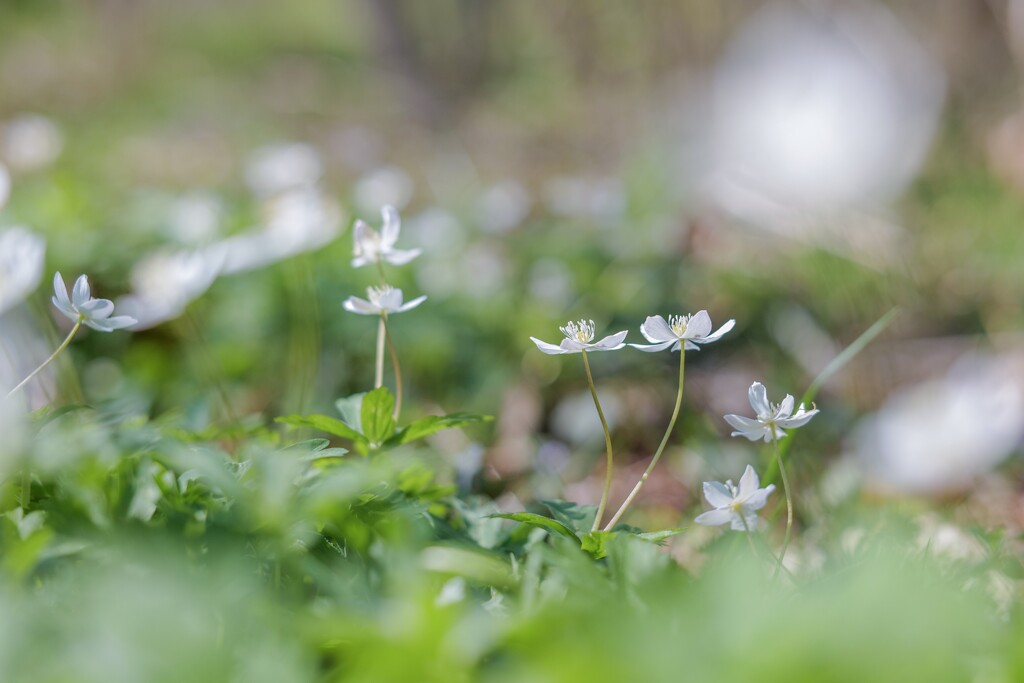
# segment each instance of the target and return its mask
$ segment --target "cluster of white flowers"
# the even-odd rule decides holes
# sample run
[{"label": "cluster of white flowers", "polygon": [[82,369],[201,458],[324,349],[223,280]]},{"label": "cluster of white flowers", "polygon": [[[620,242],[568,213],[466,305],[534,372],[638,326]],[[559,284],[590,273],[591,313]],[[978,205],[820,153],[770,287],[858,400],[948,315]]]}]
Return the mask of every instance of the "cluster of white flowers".
[{"label": "cluster of white flowers", "polygon": [[[392,206],[383,206],[382,211],[382,225],[380,233],[361,220],[356,221],[353,232],[353,267],[376,266],[383,272],[383,264],[405,265],[420,255],[421,249],[400,249],[396,248],[401,229],[401,221],[398,211]],[[379,286],[370,286],[367,290],[367,299],[351,296],[343,302],[344,309],[350,312],[363,315],[378,315],[384,317],[394,313],[404,312],[416,307],[426,300],[427,296],[420,296],[404,303],[404,298],[402,290],[383,283]]]}]

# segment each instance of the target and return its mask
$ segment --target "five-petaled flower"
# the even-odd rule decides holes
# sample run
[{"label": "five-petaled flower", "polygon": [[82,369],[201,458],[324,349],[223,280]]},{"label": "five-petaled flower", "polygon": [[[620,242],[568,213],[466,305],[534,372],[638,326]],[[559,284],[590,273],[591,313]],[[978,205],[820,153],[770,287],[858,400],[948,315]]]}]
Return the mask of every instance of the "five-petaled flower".
[{"label": "five-petaled flower", "polygon": [[404,303],[402,290],[385,285],[380,287],[368,287],[368,301],[351,295],[343,303],[343,307],[350,312],[365,315],[383,315],[407,311],[421,304],[428,297],[424,295]]},{"label": "five-petaled flower", "polygon": [[749,400],[757,416],[753,419],[732,414],[723,417],[736,431],[732,432],[732,436],[743,436],[752,441],[763,439],[766,443],[783,438],[786,434],[783,428],[795,428],[804,425],[820,411],[816,409],[806,410],[802,402],[794,413],[794,397],[788,394],[779,405],[769,404],[765,387],[760,382],[754,382],[749,389]]},{"label": "five-petaled flower", "polygon": [[668,320],[659,315],[647,317],[641,328],[641,333],[651,344],[629,344],[634,348],[647,352],[655,352],[667,349],[678,351],[682,348],[686,350],[699,350],[698,344],[704,344],[716,341],[733,328],[736,320],[729,320],[712,334],[712,322],[706,310],[702,310],[690,316],[671,315]]},{"label": "five-petaled flower", "polygon": [[115,306],[111,300],[92,298],[87,276],[83,274],[75,282],[70,299],[62,275],[58,271],[53,278],[54,294],[52,301],[59,311],[77,324],[83,324],[99,331],[108,332],[129,327],[136,324],[136,319],[130,316],[111,316]]},{"label": "five-petaled flower", "polygon": [[624,341],[627,334],[625,330],[603,338],[594,343],[595,327],[593,320],[580,320],[576,322],[571,321],[565,326],[559,328],[565,337],[557,346],[540,340],[531,336],[530,338],[542,352],[551,355],[577,353],[584,351],[608,351],[620,349],[625,346]]},{"label": "five-petaled flower", "polygon": [[768,496],[776,487],[772,484],[759,489],[759,476],[749,464],[736,487],[730,479],[724,483],[718,482],[704,482],[703,489],[705,498],[715,509],[703,513],[695,518],[695,522],[704,525],[715,526],[731,522],[731,529],[739,531],[754,531],[760,523],[756,512],[765,506]]},{"label": "five-petaled flower", "polygon": [[411,249],[403,250],[394,248],[400,234],[400,218],[397,210],[391,206],[384,206],[382,210],[382,227],[379,233],[361,220],[357,220],[354,227],[354,241],[352,267],[359,267],[385,262],[395,265],[402,265],[411,261],[421,253],[421,249]]}]

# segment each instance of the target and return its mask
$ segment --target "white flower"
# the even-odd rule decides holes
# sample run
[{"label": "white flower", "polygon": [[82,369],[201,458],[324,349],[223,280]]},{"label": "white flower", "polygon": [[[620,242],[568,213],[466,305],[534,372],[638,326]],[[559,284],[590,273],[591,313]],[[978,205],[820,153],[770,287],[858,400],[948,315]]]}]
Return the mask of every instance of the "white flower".
[{"label": "white flower", "polygon": [[117,301],[117,308],[137,319],[136,330],[147,329],[179,316],[190,303],[207,291],[219,275],[224,259],[224,253],[214,250],[175,252],[156,252],[146,257],[134,266],[131,274],[132,292]]},{"label": "white flower", "polygon": [[74,322],[83,324],[99,331],[108,332],[136,325],[136,319],[129,316],[120,316],[110,317],[114,309],[114,305],[110,300],[92,298],[87,276],[82,274],[75,283],[70,300],[62,275],[58,271],[54,277],[54,295],[51,299],[58,310]]},{"label": "white flower", "polygon": [[558,346],[550,344],[533,337],[529,337],[542,352],[551,355],[575,353],[586,351],[610,351],[620,349],[624,346],[624,340],[627,334],[625,330],[606,337],[594,343],[595,326],[593,320],[580,320],[576,322],[571,321],[565,326],[559,328],[565,336]]},{"label": "white flower", "polygon": [[377,315],[404,312],[416,307],[426,300],[427,296],[420,296],[403,304],[403,291],[386,285],[381,287],[368,287],[368,300],[352,296],[343,302],[343,307],[350,312],[365,315]]},{"label": "white flower", "polygon": [[702,310],[690,316],[671,316],[667,322],[662,316],[648,316],[641,327],[641,333],[651,343],[650,345],[630,344],[634,348],[647,352],[661,351],[669,348],[673,351],[679,351],[682,347],[686,350],[699,350],[698,344],[704,344],[716,341],[733,328],[736,320],[729,320],[716,331],[711,334],[712,322],[706,310]]},{"label": "white flower", "polygon": [[723,484],[719,482],[704,482],[703,489],[705,498],[715,508],[696,517],[695,522],[703,525],[714,526],[730,523],[733,530],[742,531],[751,531],[757,528],[759,521],[756,512],[765,506],[768,495],[776,489],[773,483],[764,488],[759,488],[759,477],[749,464],[736,487],[730,479]]},{"label": "white flower", "polygon": [[765,388],[760,382],[754,382],[749,389],[749,400],[757,416],[753,419],[731,414],[723,417],[736,431],[732,432],[732,436],[743,436],[752,441],[763,438],[766,443],[785,436],[784,428],[795,428],[804,425],[820,411],[816,409],[806,410],[802,402],[794,413],[794,398],[788,394],[779,405],[769,404]]},{"label": "white flower", "polygon": [[45,242],[42,237],[24,228],[14,227],[0,232],[0,313],[22,302],[38,285],[42,275],[44,263]]},{"label": "white flower", "polygon": [[245,167],[245,180],[251,191],[260,197],[269,197],[289,190],[311,187],[317,183],[323,173],[323,163],[316,149],[306,143],[282,142],[263,146],[253,154]]},{"label": "white flower", "polygon": [[383,223],[380,234],[361,220],[357,220],[354,227],[354,256],[352,262],[352,267],[358,267],[374,264],[380,261],[385,261],[394,265],[402,265],[411,261],[421,253],[420,249],[399,250],[394,248],[400,234],[400,218],[397,210],[391,206],[384,206],[382,210]]}]

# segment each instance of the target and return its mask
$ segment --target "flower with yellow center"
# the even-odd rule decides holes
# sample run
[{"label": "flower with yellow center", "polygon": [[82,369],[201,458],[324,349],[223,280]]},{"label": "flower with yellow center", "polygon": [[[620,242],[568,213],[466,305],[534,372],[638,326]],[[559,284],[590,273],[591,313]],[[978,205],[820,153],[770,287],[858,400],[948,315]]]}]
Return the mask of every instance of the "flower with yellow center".
[{"label": "flower with yellow center", "polygon": [[667,321],[661,316],[649,316],[641,327],[641,333],[652,344],[629,344],[636,349],[647,352],[656,352],[668,349],[672,351],[687,350],[699,350],[698,344],[704,344],[716,341],[733,328],[735,324],[735,320],[730,320],[713,333],[711,320],[706,310],[702,310],[692,315],[672,315]]},{"label": "flower with yellow center", "polygon": [[625,346],[624,340],[628,332],[624,330],[594,342],[595,330],[594,320],[580,320],[578,321],[569,321],[566,325],[559,328],[565,337],[557,346],[533,337],[529,337],[543,353],[551,355],[578,353],[584,351],[610,351],[620,349]]}]

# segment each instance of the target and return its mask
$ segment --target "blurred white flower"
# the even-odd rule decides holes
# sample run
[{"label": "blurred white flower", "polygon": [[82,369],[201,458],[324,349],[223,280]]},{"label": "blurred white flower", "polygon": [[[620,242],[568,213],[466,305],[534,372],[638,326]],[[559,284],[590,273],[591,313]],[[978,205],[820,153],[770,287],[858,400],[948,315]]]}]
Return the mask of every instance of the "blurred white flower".
[{"label": "blurred white flower", "polygon": [[44,265],[45,241],[41,236],[21,227],[13,227],[0,231],[0,314],[21,302],[36,289],[41,279]]},{"label": "blurred white flower", "polygon": [[667,349],[678,352],[682,347],[686,350],[700,350],[698,344],[704,344],[716,341],[733,328],[736,320],[729,320],[713,333],[711,320],[706,310],[702,310],[690,316],[672,315],[667,322],[661,315],[647,317],[641,328],[642,335],[651,343],[650,345],[630,344],[633,348],[647,352],[655,352]]},{"label": "blurred white flower", "polygon": [[1019,369],[1006,359],[972,358],[963,360],[945,377],[915,385],[891,396],[878,412],[862,421],[853,434],[852,448],[871,482],[896,491],[922,493],[952,490],[968,485],[972,478],[991,469],[1008,457],[1020,444],[1024,434],[1024,382]]},{"label": "blurred white flower", "polygon": [[187,305],[206,292],[216,279],[223,264],[223,252],[207,250],[189,252],[159,252],[149,255],[133,267],[131,275],[132,291],[117,301],[118,310],[137,319],[134,329],[146,329],[177,317],[183,313]]},{"label": "blurred white flower", "polygon": [[603,338],[597,342],[593,342],[595,334],[595,325],[593,320],[580,320],[576,322],[570,321],[564,326],[559,328],[565,337],[558,346],[547,343],[531,336],[530,338],[542,353],[552,355],[578,353],[584,351],[611,351],[623,348],[627,331],[621,331]]},{"label": "blurred white flower", "polygon": [[[33,316],[26,305],[22,304],[0,314],[0,396],[4,395],[43,362],[49,354],[47,337],[40,331],[37,318]],[[24,387],[24,404],[31,410],[45,405],[54,394],[55,388],[55,373],[45,371],[36,375],[35,381]]]},{"label": "blurred white flower", "polygon": [[757,417],[753,419],[731,414],[723,417],[735,430],[731,436],[742,436],[752,441],[762,439],[766,442],[785,437],[785,428],[795,428],[804,425],[820,411],[816,409],[806,410],[802,402],[794,413],[794,397],[788,394],[779,405],[769,404],[765,388],[760,382],[754,382],[749,389],[749,399]]},{"label": "blurred white flower", "polygon": [[703,487],[704,496],[715,509],[703,513],[695,518],[695,522],[703,525],[714,526],[730,523],[733,531],[752,531],[758,528],[760,521],[756,512],[765,506],[768,495],[776,489],[773,483],[763,488],[759,488],[759,477],[751,466],[747,465],[737,488],[730,479],[723,483],[719,482],[704,482]]},{"label": "blurred white flower", "polygon": [[541,258],[534,262],[528,276],[528,285],[530,294],[532,298],[543,301],[553,307],[564,308],[569,304],[575,291],[572,273],[562,260],[555,258]]},{"label": "blurred white flower", "polygon": [[262,197],[269,197],[290,190],[310,187],[316,184],[323,172],[322,162],[316,150],[308,144],[283,142],[269,145],[259,149],[252,156],[245,169],[245,179],[248,186],[255,195]]},{"label": "blurred white flower", "polygon": [[459,603],[465,599],[466,591],[466,581],[461,577],[455,577],[448,580],[442,587],[440,592],[435,600],[436,607],[443,607]]},{"label": "blurred white flower", "polygon": [[317,249],[331,242],[341,232],[342,212],[339,206],[313,187],[285,192],[268,203],[267,213],[263,227],[232,236],[208,247],[216,258],[223,258],[222,274],[231,274],[258,269],[300,253]]},{"label": "blurred white flower", "polygon": [[401,223],[398,211],[392,206],[386,205],[381,209],[382,217],[382,226],[380,234],[361,220],[356,221],[353,234],[353,252],[352,267],[359,267],[376,264],[382,261],[395,265],[404,265],[421,254],[421,249],[402,250],[393,248],[400,234]]},{"label": "blurred white flower", "polygon": [[405,171],[395,167],[383,167],[370,172],[358,179],[353,190],[354,203],[357,209],[364,214],[372,212],[381,206],[388,205],[393,206],[400,210],[407,205],[413,195],[413,181]]},{"label": "blurred white flower", "polygon": [[130,316],[111,316],[114,310],[113,302],[106,299],[92,298],[87,276],[83,274],[76,281],[70,298],[65,284],[59,272],[53,277],[54,295],[51,300],[60,312],[77,324],[80,323],[102,332],[108,332],[129,327],[137,323],[136,319]]},{"label": "blurred white flower", "polygon": [[[594,407],[593,399],[588,390],[567,394],[556,405],[552,411],[550,420],[552,432],[564,441],[577,446],[602,438],[602,427]],[[606,389],[598,389],[597,394],[611,432],[623,420],[624,407],[622,398],[616,392]],[[546,449],[549,458],[553,448],[557,450],[557,445],[553,444]],[[539,449],[537,453],[539,467],[542,453]]]},{"label": "blurred white flower", "polygon": [[217,195],[208,191],[198,190],[183,194],[175,200],[170,209],[170,215],[167,226],[167,231],[174,240],[185,245],[195,245],[206,244],[213,240],[220,232],[223,210],[223,203]]},{"label": "blurred white flower", "polygon": [[6,203],[10,195],[11,185],[11,180],[9,172],[4,164],[0,163],[0,209],[2,209]]},{"label": "blurred white flower", "polygon": [[377,315],[404,312],[416,307],[426,300],[427,296],[420,296],[403,304],[403,290],[386,285],[381,287],[368,287],[368,301],[351,295],[343,303],[343,307],[350,312],[365,315]]},{"label": "blurred white flower", "polygon": [[13,171],[30,172],[50,165],[58,158],[63,148],[63,137],[58,127],[49,119],[43,116],[34,114],[24,114],[13,119],[0,128],[0,155]]},{"label": "blurred white flower", "polygon": [[487,188],[478,198],[476,212],[480,227],[487,233],[504,233],[520,225],[529,213],[531,205],[531,198],[529,193],[520,183],[513,181],[506,181]]}]

